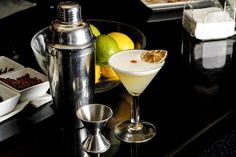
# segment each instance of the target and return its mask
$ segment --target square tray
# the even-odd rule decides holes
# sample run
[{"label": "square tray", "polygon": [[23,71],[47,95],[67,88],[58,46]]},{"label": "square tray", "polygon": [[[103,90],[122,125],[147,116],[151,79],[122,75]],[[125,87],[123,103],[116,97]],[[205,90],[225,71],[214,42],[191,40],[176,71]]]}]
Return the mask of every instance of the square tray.
[{"label": "square tray", "polygon": [[[149,8],[154,11],[166,11],[182,9],[184,8],[184,5],[189,1],[182,1],[172,2],[168,2],[168,0],[160,0],[159,2],[151,3],[153,2],[148,2],[148,0],[141,0],[142,3]],[[212,6],[214,5],[214,2],[211,0],[192,0],[191,3],[192,6],[193,4],[195,8],[200,8]]]}]

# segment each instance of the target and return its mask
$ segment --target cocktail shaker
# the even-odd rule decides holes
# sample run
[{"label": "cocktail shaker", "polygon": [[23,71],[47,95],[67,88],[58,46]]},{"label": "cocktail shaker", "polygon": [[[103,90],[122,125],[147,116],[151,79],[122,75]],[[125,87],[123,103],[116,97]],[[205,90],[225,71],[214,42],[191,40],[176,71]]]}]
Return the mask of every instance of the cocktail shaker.
[{"label": "cocktail shaker", "polygon": [[81,11],[81,7],[78,2],[72,1],[66,1],[58,4],[57,9],[57,17],[51,24],[47,33],[45,41],[46,45],[48,68],[47,66],[50,85],[50,89],[53,99],[53,107],[55,111],[56,118],[58,119],[59,124],[62,129],[75,129],[83,127],[83,125],[76,115],[76,112],[79,107],[84,105],[91,104],[93,101],[95,78],[95,71],[94,73],[95,63],[94,58],[95,56],[94,51],[95,49],[94,44],[95,40],[91,30],[89,24],[82,20]]}]

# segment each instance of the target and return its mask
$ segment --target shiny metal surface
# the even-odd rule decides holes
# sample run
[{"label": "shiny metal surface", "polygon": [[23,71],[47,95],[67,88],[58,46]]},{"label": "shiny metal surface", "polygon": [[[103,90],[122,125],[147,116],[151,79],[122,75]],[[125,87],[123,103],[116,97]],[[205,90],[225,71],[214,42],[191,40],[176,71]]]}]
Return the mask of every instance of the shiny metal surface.
[{"label": "shiny metal surface", "polygon": [[79,4],[75,2],[71,1],[67,1],[69,2],[63,2],[59,3],[58,7],[57,12],[58,15],[56,20],[54,20],[49,28],[49,32],[47,35],[47,42],[51,47],[55,47],[58,49],[83,49],[89,47],[93,45],[94,38],[88,23],[84,22],[83,21],[81,14],[81,8]]},{"label": "shiny metal surface", "polygon": [[82,17],[81,16],[81,8],[79,4],[76,2],[71,1],[67,2],[61,2],[57,7],[57,18],[60,23],[68,23],[68,24],[77,22],[81,21]]},{"label": "shiny metal surface", "polygon": [[111,108],[105,105],[99,104],[88,104],[90,105],[85,105],[79,108],[77,114],[78,118],[82,121],[84,125],[88,130],[90,134],[88,136],[82,143],[82,147],[86,152],[95,153],[102,153],[106,151],[110,148],[110,142],[101,132],[101,131],[113,114],[113,112]]},{"label": "shiny metal surface", "polygon": [[[46,41],[47,61],[48,66],[47,67],[50,86],[54,104],[53,106],[58,117],[58,121],[62,128],[67,129],[81,128],[82,124],[81,123],[76,116],[76,112],[79,107],[83,105],[89,104],[93,102],[94,88],[94,66],[94,39],[88,24],[81,21],[80,17],[76,20],[68,20],[75,23],[67,23],[65,22],[61,23],[62,17],[59,16],[57,20],[54,20],[49,28],[47,35]],[[62,10],[68,13],[66,14],[73,14],[70,16],[78,16],[77,13],[79,12],[72,10],[80,10],[80,4],[73,2],[66,2],[66,7],[65,7],[65,3],[60,3],[59,7],[66,8],[67,9]],[[61,14],[60,9],[56,10]],[[70,18],[65,16],[64,18]]]},{"label": "shiny metal surface", "polygon": [[103,153],[109,149],[111,145],[110,143],[103,135],[99,134],[95,134],[95,135],[88,136],[88,138],[82,143],[83,147],[82,147],[84,151],[91,153]]}]

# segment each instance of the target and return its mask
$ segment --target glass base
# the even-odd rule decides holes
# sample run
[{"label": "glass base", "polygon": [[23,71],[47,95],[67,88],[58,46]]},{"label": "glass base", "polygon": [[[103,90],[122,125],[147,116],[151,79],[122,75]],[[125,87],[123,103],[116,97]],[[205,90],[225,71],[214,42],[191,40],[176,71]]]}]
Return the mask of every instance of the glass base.
[{"label": "glass base", "polygon": [[141,122],[136,126],[132,123],[129,121],[125,121],[127,122],[122,122],[118,124],[115,128],[114,133],[116,137],[122,141],[129,143],[141,143],[146,142],[153,138],[156,134],[156,129],[154,125],[148,122],[143,121]]}]

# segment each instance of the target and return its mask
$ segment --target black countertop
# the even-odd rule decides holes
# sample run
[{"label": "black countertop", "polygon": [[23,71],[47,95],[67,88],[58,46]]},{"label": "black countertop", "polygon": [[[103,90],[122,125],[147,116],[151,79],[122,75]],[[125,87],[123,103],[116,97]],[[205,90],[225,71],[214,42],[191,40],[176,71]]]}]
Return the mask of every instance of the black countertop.
[{"label": "black countertop", "polygon": [[[141,119],[151,122],[157,127],[157,134],[153,140],[143,144],[129,144],[123,143],[116,139],[112,133],[112,129],[117,122],[128,119],[129,115],[129,107],[128,98],[130,98],[123,86],[121,85],[109,91],[95,95],[95,102],[106,104],[114,109],[114,115],[104,133],[110,140],[112,144],[111,148],[100,156],[192,156],[204,156],[204,151],[210,153],[212,144],[216,142],[235,129],[235,88],[236,84],[234,75],[235,67],[235,38],[205,42],[197,40],[192,37],[183,29],[181,21],[181,10],[161,13],[163,17],[172,14],[179,15],[171,20],[155,20],[160,13],[155,13],[143,6],[141,2],[133,1],[126,2],[120,1],[99,1],[94,2],[88,1],[81,1],[82,11],[84,19],[106,19],[118,21],[130,24],[136,27],[142,31],[146,37],[147,41],[146,49],[166,49],[168,52],[168,57],[165,65],[140,97]],[[37,109],[29,106],[20,113],[0,124],[0,155],[5,157],[10,156],[53,156],[57,155],[62,156],[89,156],[80,150],[80,142],[84,137],[84,129],[71,133],[63,133],[56,127],[54,113],[51,107],[52,101]],[[39,1],[35,7],[20,12],[0,20],[0,55],[6,56],[24,65],[35,69],[41,71],[36,61],[30,46],[30,41],[34,34],[39,30],[49,25],[51,21],[55,18],[55,9],[56,1]],[[150,17],[154,20],[150,21]]]}]

